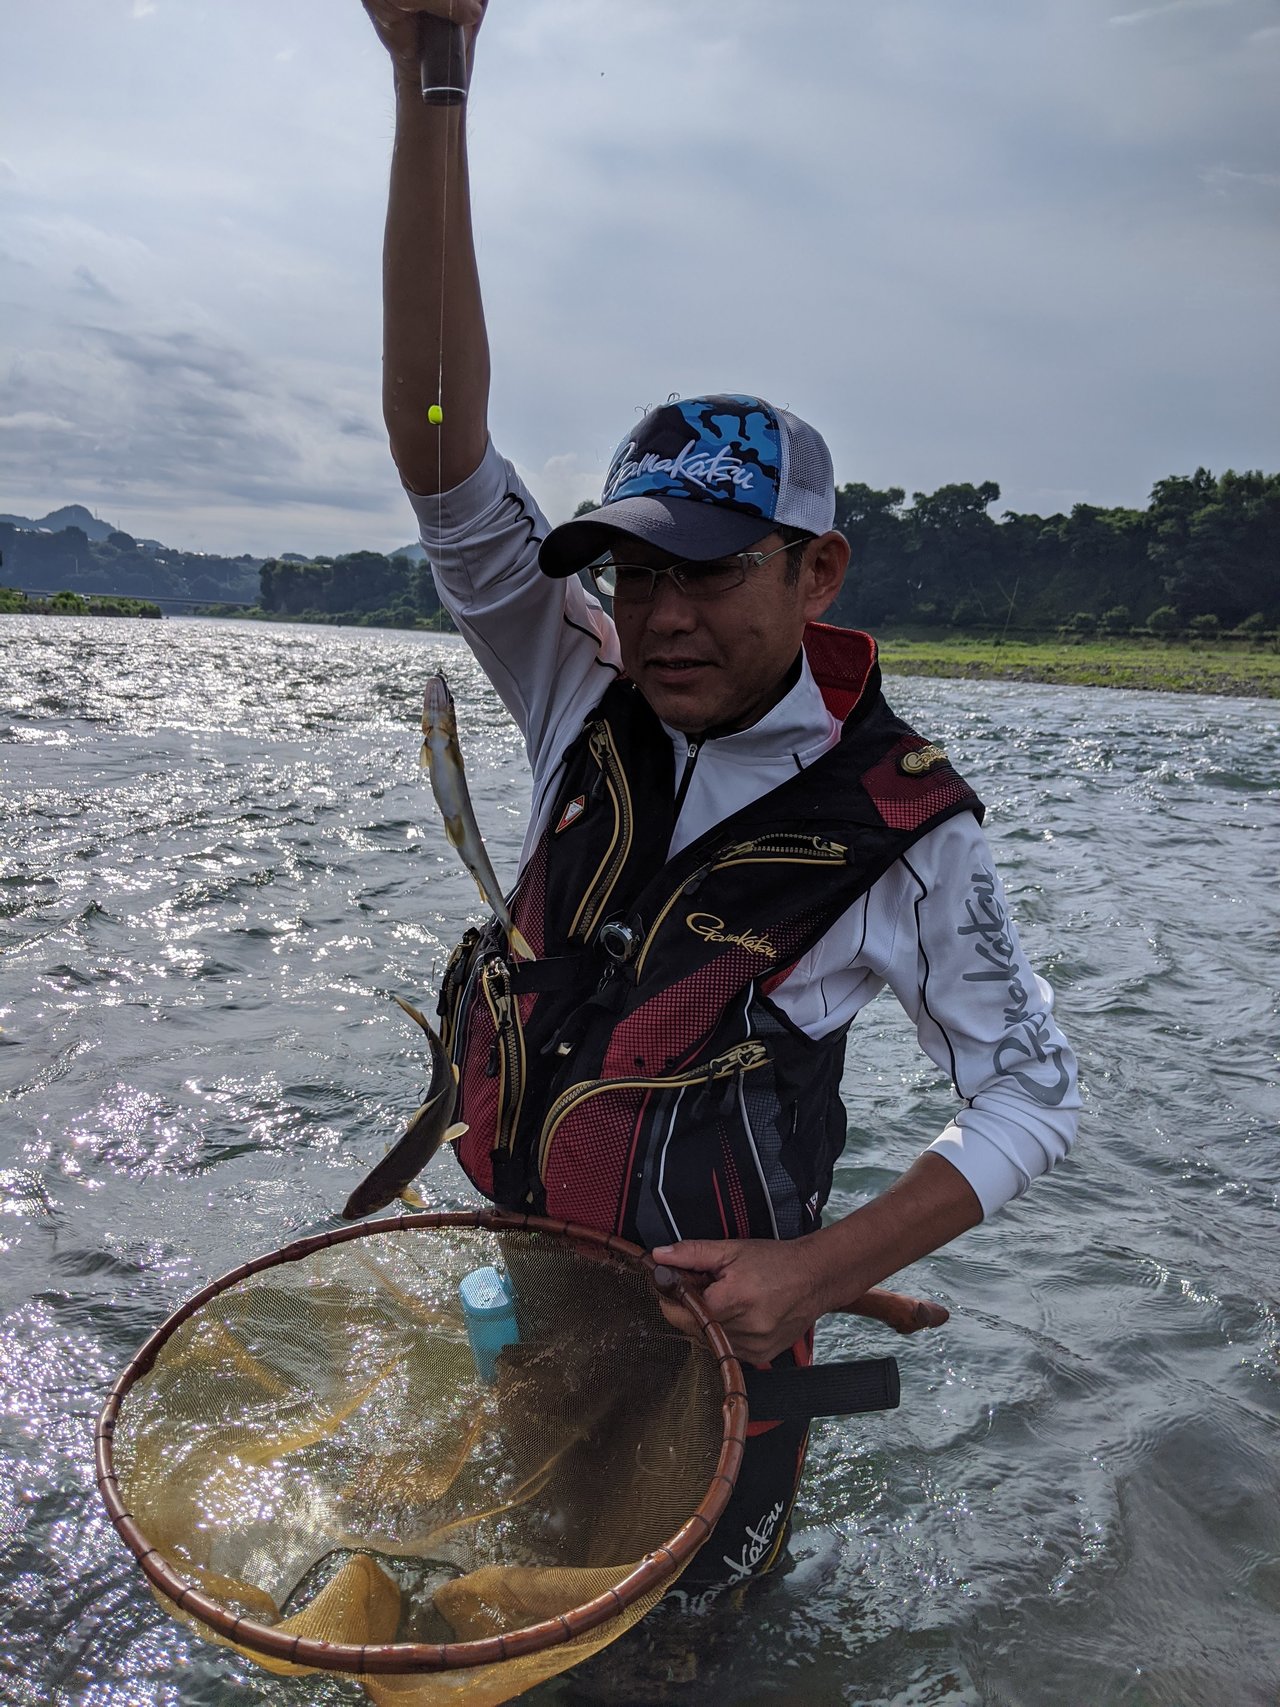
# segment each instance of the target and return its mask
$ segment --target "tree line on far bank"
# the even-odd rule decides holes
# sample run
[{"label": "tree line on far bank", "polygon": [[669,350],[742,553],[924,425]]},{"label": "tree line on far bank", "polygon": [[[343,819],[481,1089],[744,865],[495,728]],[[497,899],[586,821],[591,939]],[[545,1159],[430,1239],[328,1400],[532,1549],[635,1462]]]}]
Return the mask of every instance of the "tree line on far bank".
[{"label": "tree line on far bank", "polygon": [[[1280,475],[1228,472],[1218,478],[1205,469],[1157,482],[1146,510],[1076,505],[1068,515],[989,514],[1001,495],[996,482],[949,485],[906,502],[903,489],[848,484],[838,489],[836,525],[851,540],[853,566],[829,620],[870,629],[921,626],[987,631],[1094,631],[1210,634],[1234,629],[1264,633],[1280,628]],[[271,560],[260,569],[260,604],[264,613],[407,626],[451,626],[439,603],[428,564],[360,551],[343,557],[302,562]]]},{"label": "tree line on far bank", "polygon": [[[1146,510],[1076,505],[1069,514],[1046,516],[1008,511],[998,520],[989,513],[1001,496],[996,482],[950,484],[906,502],[904,490],[848,483],[837,490],[836,526],[851,541],[852,565],[829,621],[865,628],[940,627],[977,631],[1094,632],[1208,633],[1239,628],[1261,633],[1280,628],[1280,475],[1228,472],[1218,478],[1203,468],[1191,476],[1173,476],[1156,483]],[[590,502],[578,506],[579,516],[598,508]]]},{"label": "tree line on far bank", "polygon": [[[981,631],[1157,632],[1272,631],[1280,627],[1280,474],[1199,471],[1159,481],[1145,510],[1076,505],[1069,514],[990,513],[1001,497],[996,482],[947,484],[930,494],[849,484],[838,489],[836,524],[852,542],[853,565],[830,620],[873,629],[919,626]],[[408,627],[448,627],[428,566],[405,555],[359,551],[332,558],[223,559],[145,547],[123,532],[92,543],[78,527],[47,534],[0,524],[4,582],[78,594],[190,599],[208,606],[255,603],[262,616]]]},{"label": "tree line on far bank", "polygon": [[24,527],[0,522],[0,581],[40,592],[71,592],[89,600],[121,596],[139,599],[189,599],[195,602],[251,602],[257,597],[259,557],[227,558],[155,546],[118,530],[99,540],[90,539],[82,528],[74,526],[54,531]]},{"label": "tree line on far bank", "polygon": [[304,561],[273,559],[261,565],[259,603],[262,613],[334,623],[345,622],[394,627],[453,627],[440,603],[429,566],[399,554],[389,557],[365,550],[336,557]]},{"label": "tree line on far bank", "polygon": [[948,485],[931,494],[915,493],[909,506],[902,488],[880,491],[855,483],[838,489],[837,524],[853,546],[853,564],[832,619],[858,626],[933,625],[965,629],[1090,630],[1212,633],[1242,627],[1262,632],[1280,627],[1280,474],[1229,471],[1219,477],[1203,469],[1157,482],[1146,510],[1075,505],[1070,513],[1046,517],[1009,511],[998,521],[989,512],[1001,495],[996,483]]}]

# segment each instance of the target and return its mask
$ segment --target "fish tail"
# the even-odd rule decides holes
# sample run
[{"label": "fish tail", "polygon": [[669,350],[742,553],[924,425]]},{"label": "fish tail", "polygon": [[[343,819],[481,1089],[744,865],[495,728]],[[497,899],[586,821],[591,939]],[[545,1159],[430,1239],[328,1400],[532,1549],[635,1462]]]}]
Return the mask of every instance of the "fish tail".
[{"label": "fish tail", "polygon": [[508,939],[509,945],[514,955],[523,960],[532,961],[536,958],[533,951],[524,936],[512,922],[508,928]]},{"label": "fish tail", "polygon": [[432,1028],[429,1022],[421,1012],[410,1003],[399,996],[393,993],[393,999],[402,1010],[419,1025],[429,1037],[432,1033]]}]

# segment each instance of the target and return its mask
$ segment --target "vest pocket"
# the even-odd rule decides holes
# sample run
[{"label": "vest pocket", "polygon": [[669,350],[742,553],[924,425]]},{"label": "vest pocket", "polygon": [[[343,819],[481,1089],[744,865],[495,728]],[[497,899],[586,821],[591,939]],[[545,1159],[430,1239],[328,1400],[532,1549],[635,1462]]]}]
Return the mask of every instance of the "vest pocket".
[{"label": "vest pocket", "polygon": [[468,985],[472,958],[480,937],[479,929],[469,927],[450,955],[442,978],[437,1005],[441,1039],[447,1053],[456,1059],[454,1047],[464,1010],[463,998]]},{"label": "vest pocket", "polygon": [[463,1067],[458,1118],[469,1123],[469,1130],[458,1142],[459,1160],[471,1179],[488,1195],[494,1194],[494,1161],[510,1157],[520,1117],[526,1078],[526,1063],[523,1021],[536,996],[516,997],[512,989],[510,967],[501,956],[492,956],[480,963],[463,1023],[466,1034],[460,1052]]},{"label": "vest pocket", "polygon": [[770,1053],[763,1043],[749,1040],[687,1071],[661,1076],[584,1081],[565,1090],[548,1111],[539,1140],[538,1169],[545,1194],[546,1214],[609,1232],[621,1230],[629,1202],[655,1151],[679,1128],[714,1131],[722,1124],[720,1110],[737,1105],[736,1091],[745,1076],[767,1065]]},{"label": "vest pocket", "polygon": [[[637,980],[643,975],[648,957],[659,932],[682,897],[692,898],[711,875],[742,865],[796,865],[812,867],[841,868],[849,863],[848,845],[823,836],[787,831],[775,831],[719,850],[714,858],[687,875],[654,916],[644,935],[637,957],[635,969]],[[731,944],[741,941],[741,937],[720,935],[707,940]],[[723,922],[708,915],[712,927],[723,929]]]},{"label": "vest pocket", "polygon": [[571,941],[587,942],[603,916],[630,854],[633,840],[634,820],[630,789],[607,722],[602,721],[593,726],[589,739],[589,751],[601,771],[592,793],[603,784],[614,812],[613,833],[599,866],[587,888],[567,933]]}]

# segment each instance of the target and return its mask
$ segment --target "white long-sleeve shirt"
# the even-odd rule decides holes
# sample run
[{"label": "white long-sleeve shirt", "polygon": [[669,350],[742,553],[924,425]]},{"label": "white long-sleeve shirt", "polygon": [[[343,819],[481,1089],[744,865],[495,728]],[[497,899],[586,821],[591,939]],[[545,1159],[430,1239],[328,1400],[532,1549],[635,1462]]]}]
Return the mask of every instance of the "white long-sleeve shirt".
[{"label": "white long-sleeve shirt", "polygon": [[[965,811],[927,832],[835,923],[770,996],[794,1023],[816,1039],[846,1026],[887,983],[914,1024],[922,1050],[952,1078],[962,1106],[930,1146],[962,1172],[988,1216],[1064,1157],[1074,1138],[1079,1103],[1074,1056],[1052,1017],[1053,992],[1031,969],[1017,937],[985,837],[973,814]],[[490,444],[481,466],[461,485],[439,497],[409,494],[443,602],[525,737],[533,772],[533,806],[523,851],[527,857],[544,827],[562,757],[621,665],[613,622],[576,578],[549,580],[537,567],[537,549],[548,523],[513,469]],[[818,758],[839,740],[840,724],[828,710],[806,662],[791,692],[750,728],[700,744],[670,846],[671,854]],[[669,727],[678,779],[686,772],[690,743]]]}]

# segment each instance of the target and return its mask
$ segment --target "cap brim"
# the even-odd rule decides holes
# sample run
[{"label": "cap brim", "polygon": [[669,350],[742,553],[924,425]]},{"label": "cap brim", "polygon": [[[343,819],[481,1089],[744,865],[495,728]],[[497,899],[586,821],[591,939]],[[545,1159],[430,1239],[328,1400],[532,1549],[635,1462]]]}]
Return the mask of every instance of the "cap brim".
[{"label": "cap brim", "polygon": [[582,570],[609,549],[620,535],[641,540],[682,559],[707,560],[754,545],[774,530],[768,518],[728,508],[721,504],[660,495],[646,495],[621,500],[556,527],[545,538],[539,550],[539,568],[551,578],[563,578]]}]

